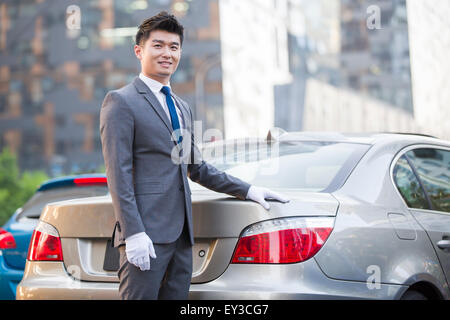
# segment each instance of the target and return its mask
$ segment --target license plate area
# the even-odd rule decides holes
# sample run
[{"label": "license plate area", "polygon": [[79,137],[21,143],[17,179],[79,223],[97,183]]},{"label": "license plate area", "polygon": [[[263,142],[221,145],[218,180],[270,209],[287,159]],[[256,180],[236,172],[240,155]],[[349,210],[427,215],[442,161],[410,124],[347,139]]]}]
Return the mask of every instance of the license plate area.
[{"label": "license plate area", "polygon": [[[204,271],[208,264],[213,252],[217,242],[217,240],[211,239],[202,239],[197,241],[192,248],[193,258],[193,277],[200,275]],[[119,268],[119,262],[120,258],[119,251],[117,247],[115,248],[111,246],[111,240],[108,240],[106,245],[105,254],[103,265],[103,270],[111,272],[117,272]]]}]

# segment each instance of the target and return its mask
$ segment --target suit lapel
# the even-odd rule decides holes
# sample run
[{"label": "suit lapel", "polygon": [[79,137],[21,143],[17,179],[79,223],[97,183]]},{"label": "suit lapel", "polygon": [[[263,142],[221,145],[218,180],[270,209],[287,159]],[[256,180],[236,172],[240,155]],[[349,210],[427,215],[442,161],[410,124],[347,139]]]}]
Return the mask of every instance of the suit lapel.
[{"label": "suit lapel", "polygon": [[158,100],[153,93],[142,80],[138,77],[136,77],[134,81],[134,84],[140,94],[142,94],[164,123],[171,134],[172,136],[173,129],[171,125],[167,116]]},{"label": "suit lapel", "polygon": [[[156,97],[153,93],[143,81],[139,77],[135,77],[134,84],[138,92],[143,95],[145,99],[146,99],[164,123],[169,131],[172,138],[173,134],[173,129],[169,120],[161,105]],[[182,113],[185,126],[187,125],[188,118],[187,117],[187,112],[184,107],[180,102],[178,98],[173,93],[172,96],[179,107]],[[178,144],[174,140],[173,143],[177,148],[180,153],[182,147],[182,143]]]}]

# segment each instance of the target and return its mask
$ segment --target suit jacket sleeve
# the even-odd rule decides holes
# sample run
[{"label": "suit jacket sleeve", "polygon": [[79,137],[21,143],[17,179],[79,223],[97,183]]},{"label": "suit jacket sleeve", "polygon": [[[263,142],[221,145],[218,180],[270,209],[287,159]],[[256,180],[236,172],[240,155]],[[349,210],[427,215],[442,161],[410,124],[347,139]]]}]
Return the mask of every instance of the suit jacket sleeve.
[{"label": "suit jacket sleeve", "polygon": [[125,238],[137,233],[146,231],[137,207],[134,193],[133,172],[133,151],[134,129],[134,117],[133,112],[117,92],[110,91],[106,96],[102,105],[100,116],[100,128],[103,156],[104,158],[109,190],[111,195],[116,219],[119,223],[120,230]]},{"label": "suit jacket sleeve", "polygon": [[[202,159],[202,155],[195,142],[194,133],[192,129],[191,138],[191,158],[188,167],[188,173],[191,180],[205,187],[215,191],[228,194],[243,200],[245,200],[250,186],[250,184],[219,170]],[[189,107],[186,108],[190,111],[191,122],[193,125],[193,118],[192,113]]]}]

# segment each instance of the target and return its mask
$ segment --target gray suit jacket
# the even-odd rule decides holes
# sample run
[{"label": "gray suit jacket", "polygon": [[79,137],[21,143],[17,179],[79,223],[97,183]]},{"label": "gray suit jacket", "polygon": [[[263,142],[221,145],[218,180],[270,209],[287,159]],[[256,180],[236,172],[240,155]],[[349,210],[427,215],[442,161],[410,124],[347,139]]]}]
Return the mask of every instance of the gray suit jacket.
[{"label": "gray suit jacket", "polygon": [[[170,243],[175,241],[182,232],[184,221],[187,221],[191,244],[194,244],[192,214],[191,193],[187,179],[188,175],[194,181],[212,190],[245,199],[250,185],[215,168],[201,159],[201,154],[195,144],[192,113],[188,104],[172,93],[173,99],[182,112],[185,129],[191,137],[189,146],[190,150],[186,150],[186,143],[181,146],[176,144],[172,137],[172,126],[157,98],[140,78],[136,77],[133,82],[120,89],[108,92],[103,102],[100,114],[100,131],[108,185],[112,199],[116,220],[112,241],[115,247],[125,243],[124,239],[138,232],[146,232],[154,243]],[[172,161],[173,150],[189,156],[190,163],[177,164]]]}]

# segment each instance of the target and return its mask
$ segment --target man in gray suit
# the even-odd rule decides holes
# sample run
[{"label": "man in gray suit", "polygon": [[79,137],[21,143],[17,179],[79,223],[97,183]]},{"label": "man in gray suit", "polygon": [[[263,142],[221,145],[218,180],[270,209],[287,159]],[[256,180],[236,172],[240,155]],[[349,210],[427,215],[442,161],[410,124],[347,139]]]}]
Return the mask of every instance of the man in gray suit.
[{"label": "man in gray suit", "polygon": [[[194,142],[192,113],[190,107],[170,90],[170,77],[175,71],[180,60],[183,37],[183,28],[172,14],[162,12],[144,21],[139,27],[134,51],[141,64],[141,73],[133,82],[120,89],[108,92],[102,105],[100,117],[100,127],[102,147],[109,187],[116,219],[112,240],[115,247],[119,247],[120,263],[118,274],[120,280],[119,293],[121,299],[187,299],[192,272],[192,246],[194,242],[192,215],[191,194],[187,178],[215,191],[229,194],[243,200],[250,199],[259,202],[268,210],[267,197],[284,202],[289,201],[282,196],[267,189],[252,186],[215,168],[201,159],[201,154]],[[187,157],[190,161],[174,161],[174,155]]]}]

